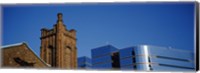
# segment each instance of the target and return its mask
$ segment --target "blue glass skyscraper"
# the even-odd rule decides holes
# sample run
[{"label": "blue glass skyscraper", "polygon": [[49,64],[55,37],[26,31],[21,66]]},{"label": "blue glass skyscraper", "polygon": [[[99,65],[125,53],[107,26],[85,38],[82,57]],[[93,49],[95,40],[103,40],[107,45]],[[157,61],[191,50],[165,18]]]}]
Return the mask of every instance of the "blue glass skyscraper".
[{"label": "blue glass skyscraper", "polygon": [[79,57],[78,60],[78,69],[89,69],[93,66],[92,65],[91,59],[85,56],[81,57]]},{"label": "blue glass skyscraper", "polygon": [[149,71],[195,71],[194,58],[194,53],[191,51],[187,50],[177,49],[169,47],[163,47],[148,45],[141,45],[135,46],[119,49],[116,48],[111,45],[108,45],[104,46],[92,49],[92,58],[93,64],[92,68],[97,69],[113,69],[130,70]]},{"label": "blue glass skyscraper", "polygon": [[92,54],[92,66],[93,64],[92,68],[95,69],[119,69],[119,56],[118,49],[114,47],[111,45],[105,45],[107,46],[103,46],[101,47],[95,48],[91,50]]},{"label": "blue glass skyscraper", "polygon": [[176,49],[168,47],[162,47],[146,45],[142,45],[138,46],[135,46],[122,49],[120,49],[120,67],[122,70],[125,69],[138,70],[147,71],[151,70],[156,71],[191,71],[195,70],[194,63],[194,56],[193,52],[188,51],[179,49]]}]

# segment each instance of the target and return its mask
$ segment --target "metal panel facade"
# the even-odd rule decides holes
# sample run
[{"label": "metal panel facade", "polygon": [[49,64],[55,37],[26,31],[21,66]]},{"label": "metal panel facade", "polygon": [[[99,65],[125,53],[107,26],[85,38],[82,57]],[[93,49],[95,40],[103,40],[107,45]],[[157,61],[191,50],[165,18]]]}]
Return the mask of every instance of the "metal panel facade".
[{"label": "metal panel facade", "polygon": [[195,69],[194,66],[194,57],[193,52],[192,52],[185,50],[170,48],[153,46],[145,45],[139,45],[141,46],[137,46],[121,49],[120,50],[120,67],[121,69],[125,69],[125,68],[129,67],[128,69],[142,70],[146,71],[150,70],[159,71],[172,71],[177,70],[175,71],[186,70],[191,71]]}]

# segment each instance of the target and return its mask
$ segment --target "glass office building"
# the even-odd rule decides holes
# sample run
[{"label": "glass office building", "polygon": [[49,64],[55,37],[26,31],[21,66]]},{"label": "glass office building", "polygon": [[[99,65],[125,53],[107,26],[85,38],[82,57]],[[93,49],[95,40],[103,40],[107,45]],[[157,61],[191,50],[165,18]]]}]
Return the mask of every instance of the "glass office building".
[{"label": "glass office building", "polygon": [[93,66],[92,65],[91,59],[85,56],[81,57],[79,57],[78,60],[78,69],[89,69]]},{"label": "glass office building", "polygon": [[116,48],[111,45],[108,45],[100,47],[93,49],[92,50],[92,68],[95,69],[109,69],[109,70],[113,69],[130,70],[149,71],[195,71],[194,54],[192,51],[187,50],[177,49],[169,47],[163,47],[147,45],[142,45],[130,47],[119,49]]},{"label": "glass office building", "polygon": [[92,49],[91,51],[92,57],[92,66],[93,64],[92,68],[95,69],[119,69],[120,66],[118,65],[120,65],[119,60],[119,54],[118,49],[114,47],[111,45],[108,45],[104,46]]},{"label": "glass office building", "polygon": [[193,52],[188,51],[179,49],[170,48],[154,46],[146,45],[139,45],[141,46],[137,46],[125,48],[119,50],[120,62],[120,68],[123,70],[135,70],[150,71],[148,70],[157,71],[195,71],[194,64],[194,56]]}]

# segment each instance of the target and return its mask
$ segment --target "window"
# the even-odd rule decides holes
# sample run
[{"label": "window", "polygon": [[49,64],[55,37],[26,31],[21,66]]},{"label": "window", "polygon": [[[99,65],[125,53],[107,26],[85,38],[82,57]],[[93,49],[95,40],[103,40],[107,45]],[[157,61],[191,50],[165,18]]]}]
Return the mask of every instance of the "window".
[{"label": "window", "polygon": [[19,64],[20,66],[27,67],[33,67],[35,63],[28,63],[27,61],[20,59],[22,58],[16,57],[14,58],[13,58],[15,62]]}]

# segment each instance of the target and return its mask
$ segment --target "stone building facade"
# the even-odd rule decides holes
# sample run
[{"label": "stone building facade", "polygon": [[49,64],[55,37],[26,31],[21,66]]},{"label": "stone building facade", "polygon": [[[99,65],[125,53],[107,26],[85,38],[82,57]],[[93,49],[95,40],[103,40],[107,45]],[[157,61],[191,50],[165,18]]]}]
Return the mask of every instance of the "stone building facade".
[{"label": "stone building facade", "polygon": [[69,69],[73,69],[77,67],[77,55],[76,38],[76,30],[72,29],[70,30],[66,29],[66,27],[63,23],[62,17],[62,13],[58,13],[57,16],[58,19],[57,22],[52,29],[48,29],[44,28],[41,29],[41,40],[40,55],[42,59],[52,67],[59,68]]},{"label": "stone building facade", "polygon": [[30,49],[26,43],[16,43],[18,44],[14,44],[6,46],[1,47],[1,53],[2,51],[1,58],[2,59],[1,61],[2,65],[1,63],[1,67],[6,68],[28,68],[26,67],[31,68],[47,68],[50,66],[42,60]]}]

